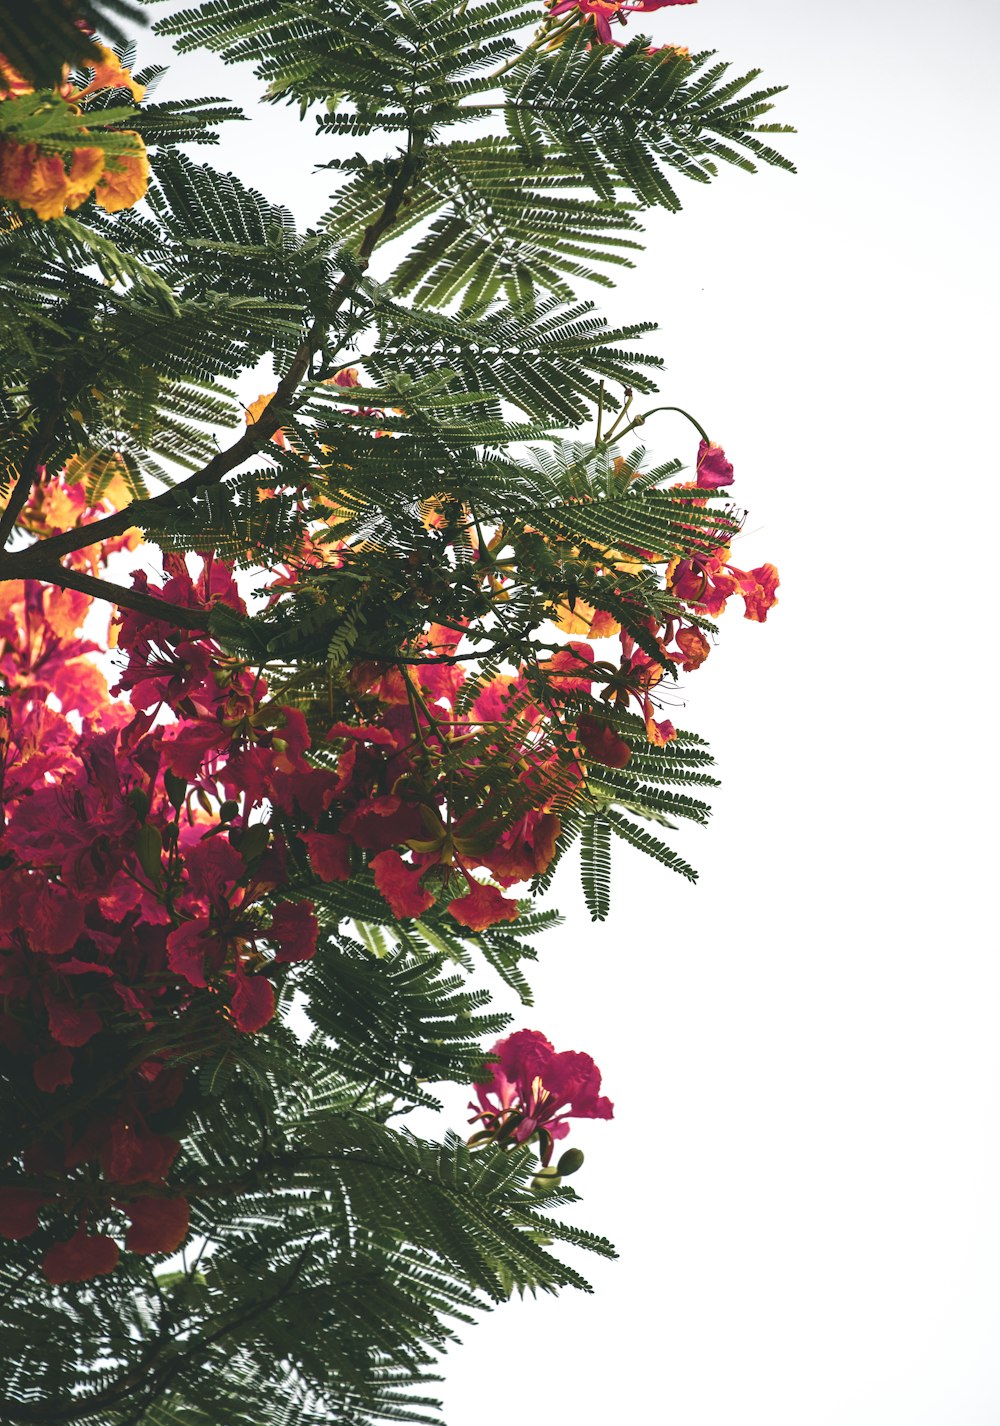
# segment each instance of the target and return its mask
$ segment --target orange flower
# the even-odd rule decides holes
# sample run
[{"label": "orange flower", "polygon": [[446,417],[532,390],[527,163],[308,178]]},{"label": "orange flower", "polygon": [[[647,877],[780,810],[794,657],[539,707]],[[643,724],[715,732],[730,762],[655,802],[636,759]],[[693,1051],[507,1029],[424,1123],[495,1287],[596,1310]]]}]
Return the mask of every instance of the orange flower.
[{"label": "orange flower", "polygon": [[66,169],[63,158],[56,154],[44,154],[36,143],[23,144],[10,140],[0,143],[0,197],[15,202],[44,219],[63,216],[67,210],[79,207],[91,194],[104,169],[104,155],[100,149],[84,147],[74,150],[70,168]]},{"label": "orange flower", "polygon": [[4,56],[0,54],[0,99],[13,98],[25,94],[34,92],[33,86],[11,66]]},{"label": "orange flower", "polygon": [[113,51],[102,45],[97,45],[102,57],[97,64],[87,64],[94,72],[94,77],[89,84],[80,90],[71,90],[67,96],[75,101],[104,89],[113,88],[127,88],[136,102],[142,101],[146,89],[132,79],[130,71],[122,66],[120,61]]},{"label": "orange flower", "polygon": [[[259,395],[246,409],[246,422],[248,426],[255,424],[261,417],[264,411],[276,393],[272,392]],[[281,448],[285,448],[288,444],[283,430],[279,429],[272,435],[271,440]]]},{"label": "orange flower", "polygon": [[112,213],[130,208],[145,196],[148,186],[150,167],[144,143],[139,134],[133,131],[125,131],[136,142],[134,152],[110,157],[110,167],[106,167],[96,187],[95,196],[97,202],[105,211]]}]

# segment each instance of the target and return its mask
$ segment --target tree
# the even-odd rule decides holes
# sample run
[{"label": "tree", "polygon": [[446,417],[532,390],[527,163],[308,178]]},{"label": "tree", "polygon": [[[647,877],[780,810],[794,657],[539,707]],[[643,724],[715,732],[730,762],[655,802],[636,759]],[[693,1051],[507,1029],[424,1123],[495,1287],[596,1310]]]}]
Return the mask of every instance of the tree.
[{"label": "tree", "polygon": [[[659,690],[703,661],[727,598],[761,622],[775,601],[776,570],[731,565],[733,467],[701,427],[692,480],[679,459],[653,464],[632,437],[652,417],[657,361],[636,346],[652,325],[612,327],[576,291],[641,253],[641,213],[676,206],[675,175],[708,182],[719,163],[790,165],[767,145],[773,89],[681,48],[614,39],[627,13],[658,5],[566,0],[545,11],[517,0],[211,1],[160,22],[179,44],[254,62],[269,102],[294,101],[331,140],[332,207],[318,229],[299,233],[288,210],[190,155],[239,112],[216,98],[157,104],[129,45],[108,49],[92,30],[135,23],[134,5],[4,6],[0,119],[0,270],[4,293],[0,534],[4,702],[0,863],[0,1204],[4,1421],[158,1426],[430,1420],[433,1359],[457,1320],[514,1292],[586,1284],[553,1243],[610,1253],[607,1241],[557,1222],[580,1153],[554,1153],[571,1117],[611,1115],[594,1062],[522,1029],[483,1051],[506,1024],[471,978],[485,962],[530,1004],[523,965],[557,914],[534,903],[576,841],[590,914],[608,915],[612,836],[694,878],[660,831],[707,819],[710,753],[663,715]],[[446,1079],[476,1086],[471,1140],[423,1141],[397,1122]],[[88,633],[101,600],[110,608],[119,679],[110,692]],[[276,388],[241,410],[232,381],[269,358]],[[140,542],[162,555],[162,576],[112,576]]]}]

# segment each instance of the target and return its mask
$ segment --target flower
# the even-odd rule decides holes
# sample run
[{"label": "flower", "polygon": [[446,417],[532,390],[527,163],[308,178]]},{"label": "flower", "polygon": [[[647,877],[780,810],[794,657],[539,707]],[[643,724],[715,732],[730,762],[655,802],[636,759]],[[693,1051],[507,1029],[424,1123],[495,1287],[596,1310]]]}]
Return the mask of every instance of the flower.
[{"label": "flower", "polygon": [[695,0],[638,0],[634,3],[626,3],[622,0],[560,0],[548,10],[551,16],[559,15],[577,8],[584,23],[593,18],[599,42],[614,45],[611,33],[611,23],[616,20],[622,25],[627,24],[627,15],[631,13],[649,13],[671,5],[695,3]]},{"label": "flower", "polygon": [[548,1166],[556,1139],[564,1138],[569,1131],[568,1118],[613,1118],[613,1103],[600,1094],[601,1074],[590,1055],[574,1051],[556,1052],[550,1041],[540,1032],[524,1029],[501,1040],[493,1047],[497,1062],[487,1067],[491,1079],[475,1086],[478,1103],[468,1106],[477,1111],[471,1122],[481,1121],[482,1127],[469,1142],[525,1143],[538,1135],[543,1164]]},{"label": "flower", "polygon": [[469,877],[469,889],[466,894],[451,901],[446,908],[457,922],[474,932],[479,932],[501,921],[514,921],[518,915],[518,904],[505,898],[497,887],[480,883]]},{"label": "flower", "polygon": [[125,1236],[125,1249],[140,1254],[157,1254],[174,1252],[186,1238],[189,1226],[189,1204],[183,1196],[166,1198],[144,1197],[122,1205],[131,1225]]},{"label": "flower", "polygon": [[95,199],[99,206],[110,213],[130,208],[145,196],[148,186],[150,166],[144,143],[139,134],[133,131],[122,131],[134,140],[133,150],[129,153],[113,156],[96,184]]},{"label": "flower", "polygon": [[387,849],[372,858],[370,865],[373,872],[377,888],[389,904],[395,917],[402,919],[419,916],[434,903],[435,897],[419,885],[424,868],[407,864],[396,850]]},{"label": "flower", "polygon": [[0,198],[15,202],[44,220],[63,216],[68,209],[78,208],[91,194],[104,169],[105,161],[103,152],[99,148],[83,147],[74,149],[68,167],[60,155],[44,152],[34,143],[21,144],[14,140],[0,141]]},{"label": "flower", "polygon": [[696,465],[697,469],[697,487],[705,489],[717,489],[732,484],[734,479],[734,470],[732,465],[727,459],[724,451],[720,446],[703,439],[699,445]]},{"label": "flower", "polygon": [[119,1248],[113,1239],[103,1235],[88,1235],[82,1224],[69,1240],[57,1243],[46,1253],[42,1261],[42,1271],[47,1280],[54,1285],[86,1281],[94,1277],[113,1271],[119,1259]]}]

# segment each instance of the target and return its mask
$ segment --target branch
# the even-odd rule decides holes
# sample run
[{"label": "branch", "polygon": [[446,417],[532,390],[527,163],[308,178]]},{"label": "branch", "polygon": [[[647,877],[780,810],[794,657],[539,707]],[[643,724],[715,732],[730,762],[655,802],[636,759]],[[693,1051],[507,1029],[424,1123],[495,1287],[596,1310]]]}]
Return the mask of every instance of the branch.
[{"label": "branch", "polygon": [[65,588],[70,588],[156,618],[175,627],[195,630],[208,631],[210,612],[176,605],[150,594],[55,564],[46,563],[39,566],[30,577]]},{"label": "branch", "polygon": [[0,519],[0,553],[4,550],[11,533],[24,506],[29,498],[38,474],[39,467],[44,461],[47,449],[54,435],[59,413],[54,409],[50,409],[41,420],[39,427],[29,445],[22,468]]},{"label": "branch", "polygon": [[[37,576],[38,560],[43,557],[50,567],[69,553],[118,535],[133,526],[143,524],[141,509],[172,510],[193,491],[218,484],[232,471],[260,449],[280,427],[289,406],[323,340],[325,325],[351,294],[353,273],[344,272],[338,280],[323,318],[314,319],[275,392],[258,419],[228,448],[217,453],[206,465],[179,484],[148,500],[132,502],[124,509],[91,524],[53,536],[31,549],[0,556],[0,581]],[[396,219],[417,165],[417,152],[407,153],[389,190],[379,217],[366,229],[355,260],[356,269],[363,273],[368,267],[374,248]],[[106,592],[96,597],[107,598]]]}]

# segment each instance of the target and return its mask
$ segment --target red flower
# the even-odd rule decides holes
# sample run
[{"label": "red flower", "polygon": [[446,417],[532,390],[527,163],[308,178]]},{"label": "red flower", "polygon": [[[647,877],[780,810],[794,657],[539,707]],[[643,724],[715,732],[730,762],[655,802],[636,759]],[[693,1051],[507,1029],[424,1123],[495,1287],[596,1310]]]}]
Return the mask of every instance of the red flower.
[{"label": "red flower", "polygon": [[21,1189],[12,1187],[0,1187],[0,1237],[12,1240],[24,1239],[34,1233],[38,1227],[38,1213],[40,1208],[50,1200],[40,1193]]},{"label": "red flower", "polygon": [[479,1103],[475,1120],[482,1120],[483,1128],[476,1136],[502,1142],[525,1143],[537,1134],[540,1140],[542,1163],[548,1165],[555,1140],[563,1137],[569,1132],[567,1118],[613,1118],[613,1103],[600,1094],[601,1074],[590,1055],[573,1051],[557,1052],[544,1035],[534,1030],[520,1030],[493,1046],[499,1061],[489,1066],[492,1081],[474,1086]]},{"label": "red flower", "polygon": [[82,1225],[69,1240],[54,1245],[45,1255],[42,1261],[42,1271],[47,1280],[54,1285],[86,1281],[114,1270],[119,1258],[119,1246],[109,1237],[102,1235],[89,1236]]},{"label": "red flower", "polygon": [[591,760],[613,768],[621,768],[627,765],[631,757],[631,749],[627,743],[617,735],[609,725],[588,714],[582,714],[577,723],[577,733],[579,742]]},{"label": "red flower", "polygon": [[210,943],[205,937],[207,924],[200,920],[190,920],[183,923],[167,936],[168,961],[172,970],[194,986],[203,988],[207,986],[205,967],[205,953]]},{"label": "red flower", "polygon": [[59,1045],[41,1056],[34,1062],[33,1071],[35,1082],[43,1092],[52,1093],[57,1089],[71,1084],[73,1080],[73,1057],[68,1048]]},{"label": "red flower", "polygon": [[479,932],[501,921],[514,921],[519,913],[517,903],[506,899],[498,887],[482,884],[469,877],[470,887],[467,894],[450,902],[447,908],[451,915],[462,925],[475,932]]},{"label": "red flower", "polygon": [[705,489],[717,489],[732,484],[734,479],[734,470],[732,464],[728,461],[722,448],[703,439],[699,446],[697,458],[697,487]]},{"label": "red flower", "polygon": [[256,1033],[273,1018],[275,1007],[275,994],[269,980],[263,975],[249,975],[239,972],[228,977],[233,987],[231,1002],[233,1021],[239,1031],[246,1033]]},{"label": "red flower", "polygon": [[692,671],[696,669],[703,663],[710,653],[710,645],[705,637],[697,627],[681,627],[676,636],[676,642],[684,656],[682,667],[685,671]]},{"label": "red flower", "polygon": [[298,837],[307,847],[310,865],[314,873],[324,882],[343,881],[350,877],[350,839],[341,833],[299,832]]},{"label": "red flower", "polygon": [[424,868],[409,865],[396,850],[384,850],[373,858],[370,864],[373,871],[377,888],[389,904],[395,916],[400,919],[419,916],[433,904],[435,897],[419,885]]},{"label": "red flower", "polygon": [[750,571],[741,579],[741,591],[745,604],[745,617],[753,621],[764,622],[768,611],[777,603],[776,590],[779,584],[778,572],[773,564],[765,564]]},{"label": "red flower", "polygon": [[83,906],[65,887],[49,881],[38,881],[22,893],[20,907],[24,927],[33,950],[47,954],[60,954],[72,948],[83,930]]},{"label": "red flower", "polygon": [[179,1143],[165,1135],[155,1133],[132,1121],[118,1120],[113,1125],[100,1153],[101,1164],[107,1178],[116,1183],[163,1182],[179,1150]]},{"label": "red flower", "polygon": [[311,959],[315,954],[317,937],[319,928],[314,905],[311,901],[281,902],[273,913],[272,924],[266,936],[278,946],[274,958],[276,962],[281,963]]},{"label": "red flower", "polygon": [[132,1225],[126,1232],[125,1249],[140,1254],[173,1253],[186,1238],[189,1226],[189,1205],[184,1197],[164,1198],[149,1197],[132,1201],[122,1206]]}]

